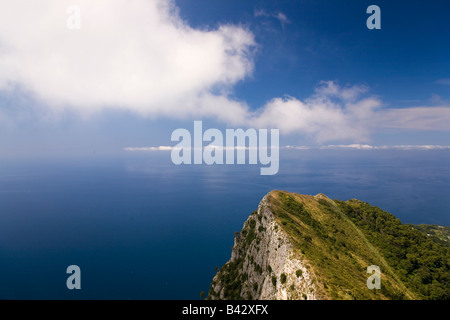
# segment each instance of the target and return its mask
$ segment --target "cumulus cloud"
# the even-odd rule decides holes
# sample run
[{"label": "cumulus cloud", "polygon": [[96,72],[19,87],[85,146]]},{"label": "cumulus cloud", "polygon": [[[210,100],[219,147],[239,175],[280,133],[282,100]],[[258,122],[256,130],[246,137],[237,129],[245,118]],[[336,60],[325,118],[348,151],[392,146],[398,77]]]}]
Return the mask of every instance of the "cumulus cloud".
[{"label": "cumulus cloud", "polygon": [[368,142],[372,132],[384,128],[394,129],[448,131],[450,130],[450,106],[444,104],[440,106],[424,106],[405,108],[385,108],[382,101],[377,97],[370,95],[368,87],[358,85],[343,87],[332,81],[322,81],[311,97],[301,100],[294,97],[274,98],[259,110],[249,115],[251,124],[261,127],[272,127],[279,128],[281,133],[299,133],[308,136],[317,142],[350,140],[354,142]]},{"label": "cumulus cloud", "polygon": [[94,1],[80,0],[75,2],[80,9],[81,29],[68,30],[66,23],[70,16],[65,12],[70,3],[63,1],[36,1],[18,0],[10,3],[0,2],[0,90],[7,91],[18,87],[56,109],[68,107],[87,113],[107,107],[126,109],[146,115],[167,115],[171,116],[204,115],[226,118],[222,107],[225,102],[232,115],[239,117],[240,110],[245,110],[246,105],[233,101],[227,101],[226,94],[230,87],[250,74],[253,68],[252,54],[255,44],[253,34],[240,26],[222,25],[216,29],[202,30],[192,28],[180,18],[173,1],[165,0],[98,0]]},{"label": "cumulus cloud", "polygon": [[319,141],[350,139],[358,141],[368,140],[370,132],[369,121],[373,116],[377,108],[381,107],[381,101],[374,97],[362,97],[361,95],[367,91],[367,87],[355,86],[343,88],[330,80],[317,87],[313,96],[303,101],[292,97],[276,98],[267,103],[263,108],[253,115],[252,122],[261,127],[279,127],[282,133],[299,133],[306,134]]}]

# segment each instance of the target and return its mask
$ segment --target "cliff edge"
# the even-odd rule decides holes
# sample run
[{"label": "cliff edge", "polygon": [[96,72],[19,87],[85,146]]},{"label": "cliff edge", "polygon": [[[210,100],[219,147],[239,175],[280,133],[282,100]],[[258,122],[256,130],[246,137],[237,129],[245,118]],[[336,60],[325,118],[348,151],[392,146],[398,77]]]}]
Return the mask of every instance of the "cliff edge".
[{"label": "cliff edge", "polygon": [[[264,196],[258,207],[245,222],[241,231],[236,232],[230,260],[217,272],[212,281],[207,299],[289,300],[336,299],[446,299],[450,297],[449,281],[450,277],[449,268],[450,259],[449,247],[432,240],[426,234],[410,225],[405,225],[389,213],[358,200],[340,201],[330,199],[321,193],[315,196],[298,194],[275,190]],[[368,266],[378,266],[381,272],[381,288],[368,288]]]}]

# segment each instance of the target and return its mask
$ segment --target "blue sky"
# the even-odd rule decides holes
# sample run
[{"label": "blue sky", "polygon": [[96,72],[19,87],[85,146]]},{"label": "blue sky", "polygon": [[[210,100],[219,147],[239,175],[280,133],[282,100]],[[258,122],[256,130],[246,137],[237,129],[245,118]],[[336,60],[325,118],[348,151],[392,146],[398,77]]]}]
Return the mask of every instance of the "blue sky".
[{"label": "blue sky", "polygon": [[[257,107],[274,96],[288,94],[302,98],[307,98],[320,80],[336,80],[343,84],[367,84],[373,93],[382,96],[384,101],[395,107],[414,106],[427,103],[435,94],[448,101],[450,97],[449,87],[435,82],[449,77],[450,69],[450,40],[447,16],[450,5],[447,1],[361,1],[211,1],[187,0],[178,2],[181,9],[181,15],[194,26],[215,25],[219,22],[241,23],[247,26],[254,32],[261,47],[256,59],[255,79],[237,85],[238,96],[251,100]],[[372,4],[378,4],[382,12],[382,30],[368,30],[365,26],[368,16],[365,9]],[[284,14],[289,21],[284,23],[275,17],[280,13]],[[260,11],[264,11],[265,15],[256,15]]]},{"label": "blue sky", "polygon": [[[65,24],[71,15],[66,12],[72,1],[49,1],[41,3],[16,2],[12,5],[0,4],[0,126],[0,156],[15,156],[102,153],[120,153],[126,147],[170,145],[170,133],[178,127],[191,128],[193,120],[204,120],[210,127],[241,127],[280,128],[282,144],[311,146],[361,144],[374,145],[450,145],[450,27],[448,21],[449,1],[300,1],[170,0],[99,1],[93,2],[80,0],[77,4],[80,10],[81,29],[69,30]],[[370,30],[366,28],[367,6],[375,4],[381,8],[381,30]]]}]

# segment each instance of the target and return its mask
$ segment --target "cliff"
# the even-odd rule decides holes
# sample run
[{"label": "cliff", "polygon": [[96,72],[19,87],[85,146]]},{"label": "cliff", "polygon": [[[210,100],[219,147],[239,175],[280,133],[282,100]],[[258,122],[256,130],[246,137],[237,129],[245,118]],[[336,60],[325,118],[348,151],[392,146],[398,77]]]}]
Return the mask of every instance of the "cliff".
[{"label": "cliff", "polygon": [[[321,299],[449,299],[450,259],[449,248],[430,239],[425,233],[409,225],[404,225],[392,215],[378,208],[357,200],[342,201],[332,200],[321,194],[315,196],[294,194],[283,191],[272,191],[263,198],[257,210],[252,213],[244,224],[241,232],[236,233],[230,260],[221,268],[213,278],[207,299],[249,299],[254,300]],[[381,289],[371,289],[367,288],[367,279],[372,275],[367,273],[367,268],[373,265],[379,266],[381,273]]]}]

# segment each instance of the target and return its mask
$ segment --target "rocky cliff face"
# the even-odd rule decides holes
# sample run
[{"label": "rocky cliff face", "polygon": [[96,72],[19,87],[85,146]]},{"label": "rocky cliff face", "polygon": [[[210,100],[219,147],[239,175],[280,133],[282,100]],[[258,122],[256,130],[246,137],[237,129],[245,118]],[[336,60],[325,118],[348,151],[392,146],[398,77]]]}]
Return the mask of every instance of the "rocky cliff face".
[{"label": "rocky cliff face", "polygon": [[257,211],[253,212],[244,224],[241,232],[236,235],[230,261],[228,261],[214,277],[209,294],[209,299],[246,299],[259,300],[316,299],[320,296],[318,293],[317,280],[309,264],[300,250],[296,249],[291,242],[289,237],[283,230],[281,226],[275,219],[274,214],[268,205],[267,194],[260,203]]}]

